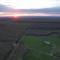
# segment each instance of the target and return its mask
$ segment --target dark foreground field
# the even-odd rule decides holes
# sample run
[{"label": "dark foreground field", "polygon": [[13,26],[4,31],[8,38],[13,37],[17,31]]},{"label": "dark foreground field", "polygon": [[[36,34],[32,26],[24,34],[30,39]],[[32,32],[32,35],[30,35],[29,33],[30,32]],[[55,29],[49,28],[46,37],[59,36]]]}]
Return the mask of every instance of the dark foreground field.
[{"label": "dark foreground field", "polygon": [[[13,52],[15,53],[14,56],[10,56],[13,54],[11,54],[14,48],[11,47],[14,46],[15,44],[19,44],[17,43],[22,44],[20,43],[18,43],[22,40],[25,45],[29,50],[28,52],[23,55],[22,54],[21,52],[20,55],[22,55],[22,59],[25,60],[60,60],[60,17],[25,17],[11,18],[13,17],[9,18],[5,17],[7,18],[0,18],[0,60],[14,60],[18,59],[16,60],[21,60],[21,56],[17,58],[15,57],[18,56],[15,52],[17,51]],[[23,50],[21,46],[19,47],[22,52],[26,50]],[[13,57],[15,58],[10,58]]]}]

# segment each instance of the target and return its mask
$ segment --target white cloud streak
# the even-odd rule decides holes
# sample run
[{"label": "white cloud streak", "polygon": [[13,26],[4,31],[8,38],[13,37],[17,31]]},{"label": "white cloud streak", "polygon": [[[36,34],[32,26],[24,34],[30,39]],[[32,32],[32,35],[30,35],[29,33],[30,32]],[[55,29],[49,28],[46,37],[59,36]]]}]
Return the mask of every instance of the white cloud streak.
[{"label": "white cloud streak", "polygon": [[2,4],[15,8],[19,9],[18,8],[24,9],[35,8],[45,8],[57,6],[60,6],[60,0],[0,0],[0,4]]}]

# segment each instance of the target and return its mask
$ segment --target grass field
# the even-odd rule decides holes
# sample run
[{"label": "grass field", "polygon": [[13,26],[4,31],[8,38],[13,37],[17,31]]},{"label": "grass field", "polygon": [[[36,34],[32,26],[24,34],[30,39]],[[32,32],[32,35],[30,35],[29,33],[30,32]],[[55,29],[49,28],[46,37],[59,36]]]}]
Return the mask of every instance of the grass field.
[{"label": "grass field", "polygon": [[[60,48],[60,37],[57,35],[52,35],[50,36],[25,36],[23,40],[26,45],[26,47],[27,45],[29,49],[30,49],[28,53],[24,56],[23,60],[56,60],[60,59],[56,54],[54,55],[52,55],[56,52],[57,52],[60,53],[60,51],[58,52],[58,51]],[[60,57],[60,54],[59,55]],[[57,57],[58,57],[58,58],[57,59]]]}]

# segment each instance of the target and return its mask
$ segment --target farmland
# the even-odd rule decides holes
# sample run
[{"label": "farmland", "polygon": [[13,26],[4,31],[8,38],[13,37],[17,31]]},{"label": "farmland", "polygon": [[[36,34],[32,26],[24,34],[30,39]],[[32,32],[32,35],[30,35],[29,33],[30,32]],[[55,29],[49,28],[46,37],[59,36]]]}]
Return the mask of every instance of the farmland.
[{"label": "farmland", "polygon": [[[25,36],[24,41],[24,42],[30,49],[29,53],[28,53],[24,56],[24,60],[55,60],[56,59],[57,60],[56,56],[52,55],[57,51],[54,50],[59,49],[60,49],[60,37],[56,36],[47,36],[49,37],[45,36],[46,37],[42,36],[44,37],[40,36],[41,37],[35,36]],[[60,52],[59,51],[59,53],[60,53]]]},{"label": "farmland", "polygon": [[[59,26],[60,26],[60,23],[56,23],[56,22],[45,22],[43,21],[43,22],[40,22],[41,23],[37,22],[35,23],[33,22],[33,24],[31,26],[30,29],[27,31],[26,35],[24,36],[23,41],[25,45],[29,48],[29,52],[24,55],[23,60],[59,60],[60,59],[60,27]],[[43,22],[44,22],[44,23]]]},{"label": "farmland", "polygon": [[[0,52],[1,56],[0,57],[1,60],[8,60],[7,58],[11,57],[13,57],[13,59],[11,58],[9,60],[15,60],[17,55],[16,55],[16,51],[14,52],[14,48],[13,46],[14,46],[19,49],[18,52],[20,56],[20,59],[18,56],[18,60],[22,59],[21,58],[21,56],[23,60],[59,60],[60,58],[60,18],[58,17],[25,17],[21,18],[18,18],[14,20],[13,18],[0,18],[0,49],[1,47]],[[25,54],[23,54],[25,47],[24,47],[25,45],[28,49],[28,52]],[[12,51],[15,53],[14,55],[10,54],[11,52],[12,54]],[[16,47],[15,45],[18,44],[19,42],[19,46]],[[23,43],[24,45],[24,46],[22,45]]]}]

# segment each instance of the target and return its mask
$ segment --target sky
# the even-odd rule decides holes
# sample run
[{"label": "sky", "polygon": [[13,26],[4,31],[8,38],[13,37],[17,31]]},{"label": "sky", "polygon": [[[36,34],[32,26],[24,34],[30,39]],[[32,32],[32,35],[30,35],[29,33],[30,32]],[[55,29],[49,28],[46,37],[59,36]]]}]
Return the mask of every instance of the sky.
[{"label": "sky", "polygon": [[6,5],[13,8],[18,9],[30,9],[43,8],[48,8],[53,7],[60,6],[60,0],[0,0],[0,4]]}]

